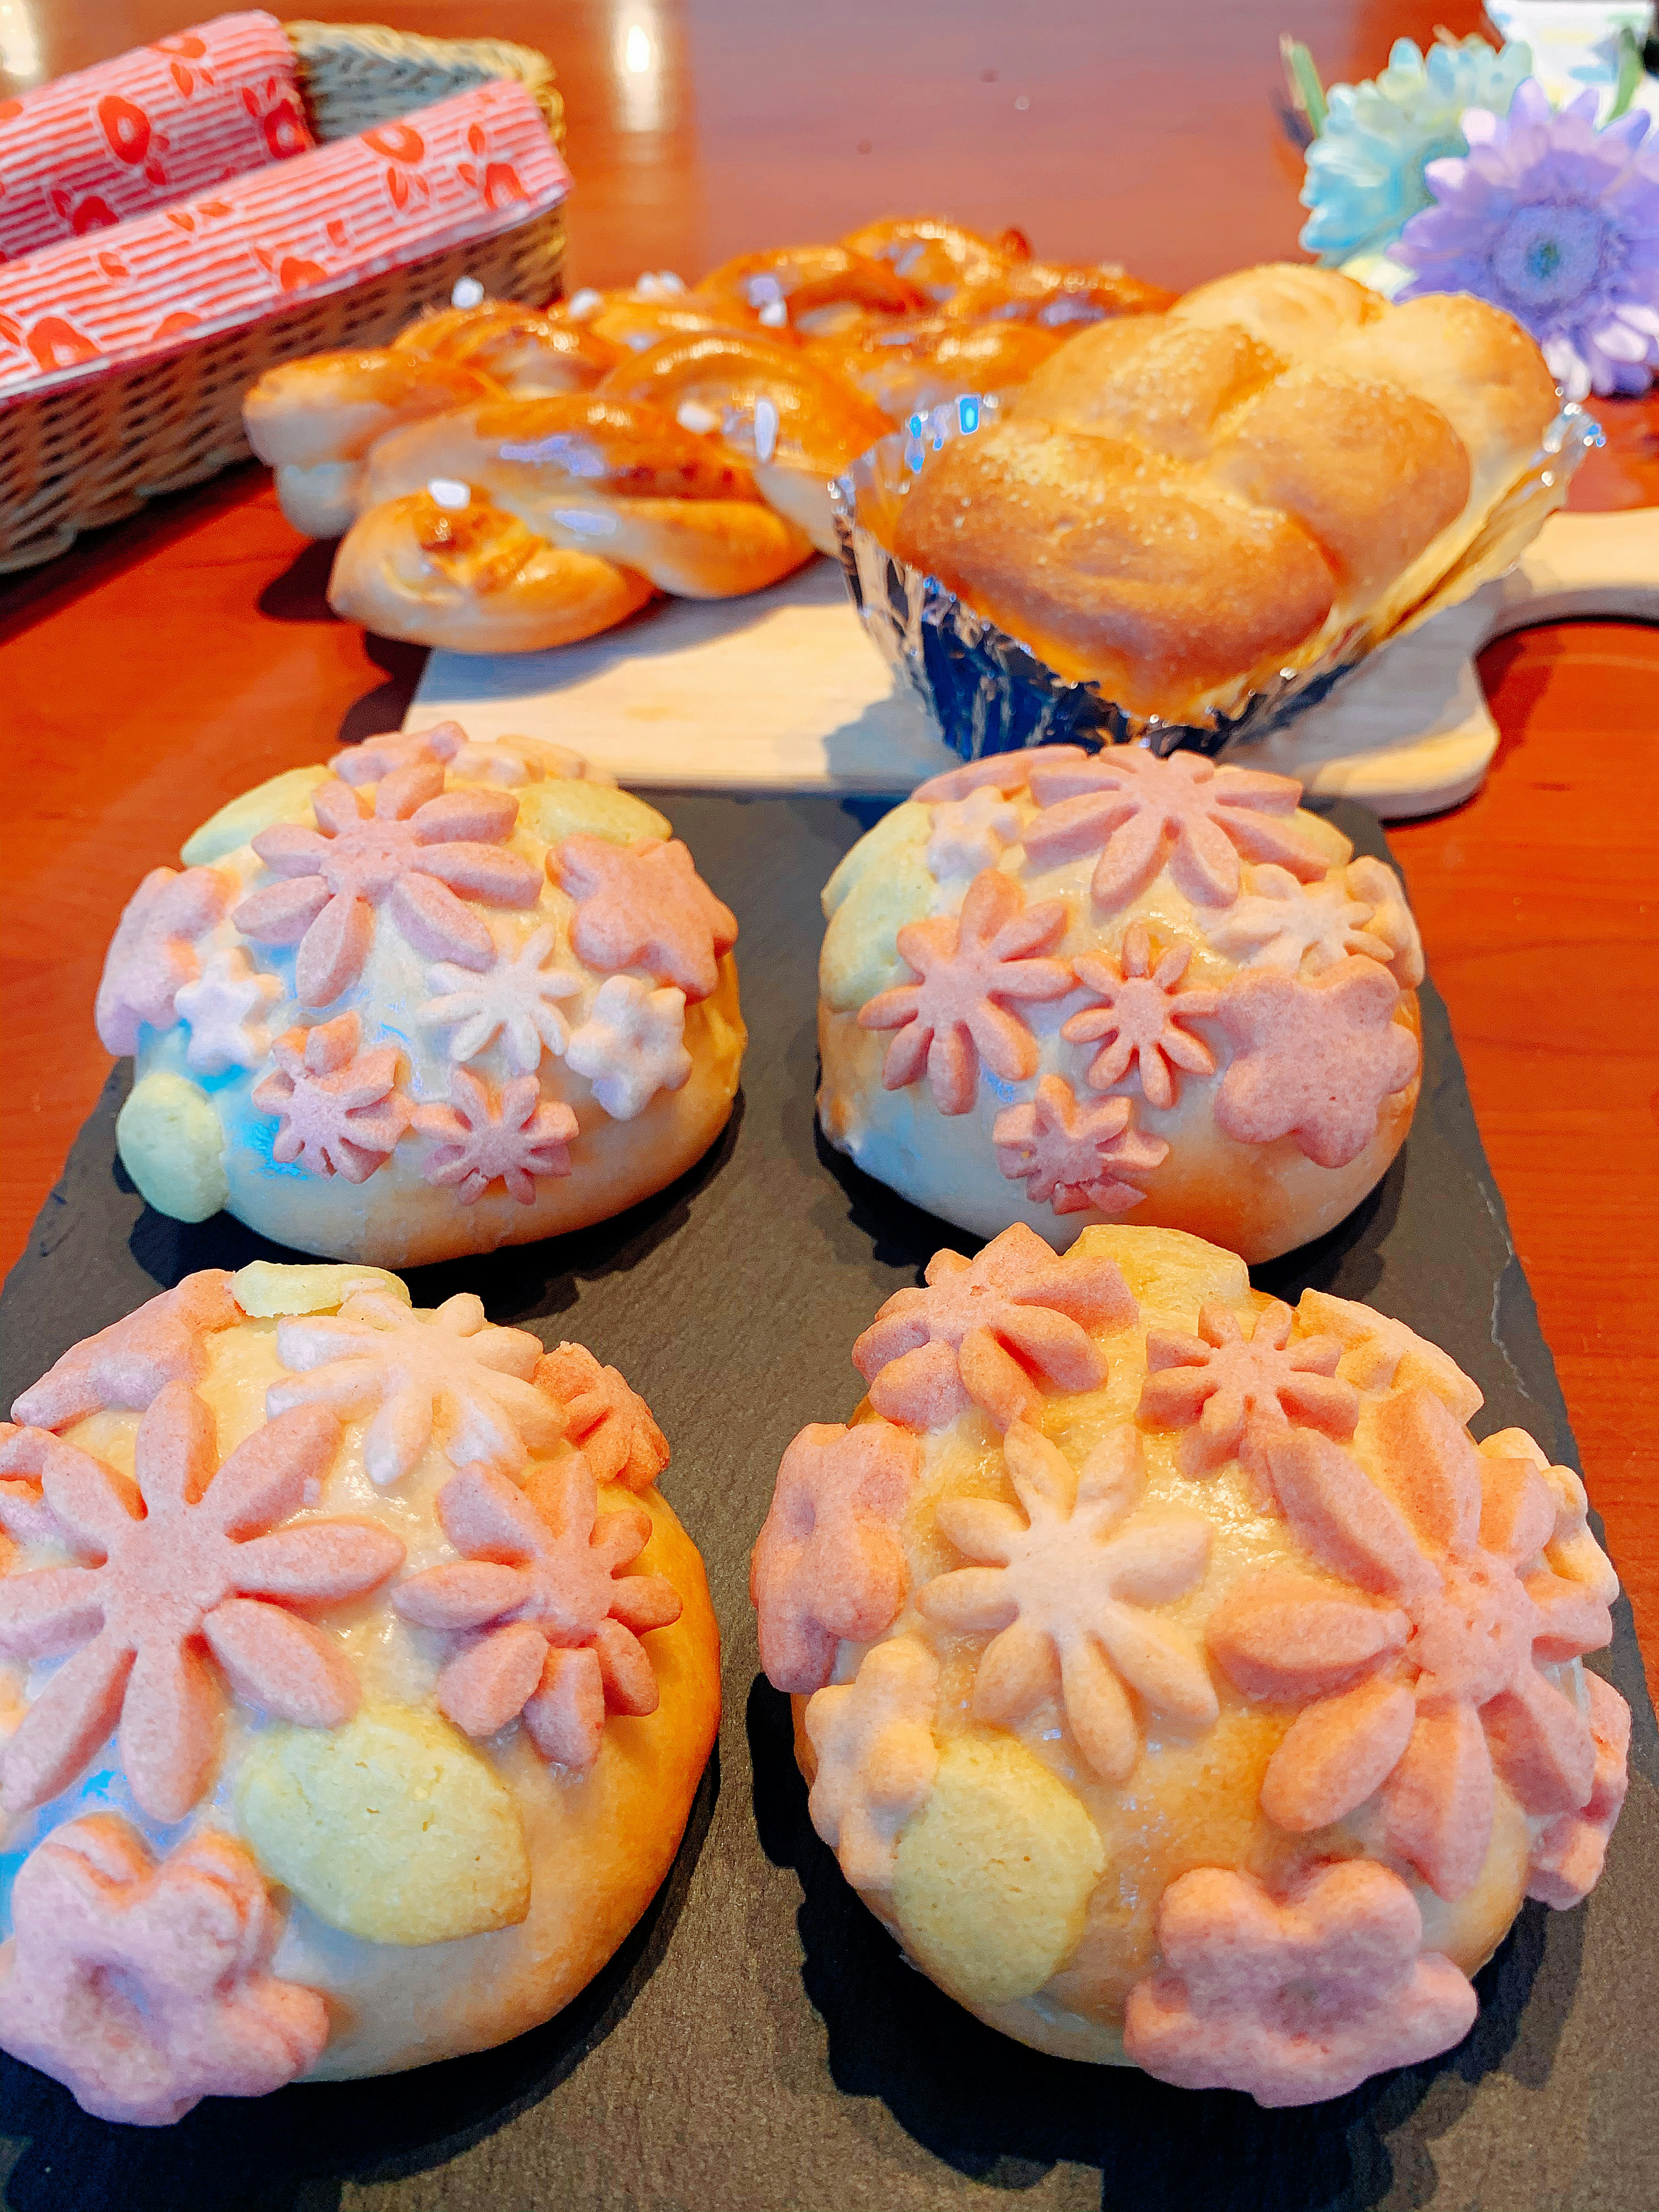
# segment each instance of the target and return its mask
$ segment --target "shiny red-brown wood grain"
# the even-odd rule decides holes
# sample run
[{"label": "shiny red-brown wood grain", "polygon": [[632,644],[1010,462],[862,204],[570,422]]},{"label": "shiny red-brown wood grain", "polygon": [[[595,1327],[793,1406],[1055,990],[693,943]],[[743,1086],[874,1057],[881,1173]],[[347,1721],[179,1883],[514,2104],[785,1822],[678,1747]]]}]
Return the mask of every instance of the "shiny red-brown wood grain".
[{"label": "shiny red-brown wood grain", "polygon": [[[931,207],[993,229],[1014,222],[1054,257],[1113,257],[1176,287],[1295,248],[1300,164],[1279,118],[1278,33],[1306,38],[1328,80],[1373,72],[1395,37],[1477,27],[1474,7],[1345,0],[1160,0],[1158,7],[1103,7],[1095,0],[847,0],[811,7],[763,0],[387,0],[369,15],[410,31],[515,37],[551,55],[568,103],[572,283],[628,281],[641,267],[697,271],[739,250],[837,233],[876,213]],[[1557,1360],[1583,1459],[1650,1656],[1659,1650],[1659,1502],[1649,1440],[1659,1384],[1659,1037],[1653,852],[1659,792],[1659,631],[1632,624],[1561,624],[1503,641],[1482,662],[1503,746],[1484,791],[1455,812],[1394,832],[1465,1062],[1480,1122]],[[323,599],[328,552],[295,540],[258,471],[245,468],[83,544],[62,561],[0,587],[0,693],[8,822],[0,957],[7,1051],[0,1063],[0,1262],[14,1259],[111,1064],[92,1033],[90,1007],[106,939],[131,886],[215,807],[267,775],[401,719],[422,657],[333,621]],[[211,11],[185,0],[15,0],[34,37],[33,77],[76,68]],[[1609,444],[1575,486],[1575,506],[1659,503],[1659,401],[1603,406]]]}]

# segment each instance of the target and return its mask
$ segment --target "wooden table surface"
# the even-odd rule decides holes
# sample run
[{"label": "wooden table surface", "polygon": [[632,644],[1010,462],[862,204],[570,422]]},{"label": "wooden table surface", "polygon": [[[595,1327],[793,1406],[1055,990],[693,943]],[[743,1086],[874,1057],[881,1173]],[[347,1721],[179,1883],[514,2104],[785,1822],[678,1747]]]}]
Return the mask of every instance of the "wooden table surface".
[{"label": "wooden table surface", "polygon": [[[497,33],[542,46],[555,62],[569,111],[571,283],[625,282],[643,267],[697,272],[736,251],[836,234],[868,215],[927,207],[992,229],[1013,222],[1056,258],[1120,257],[1139,273],[1177,286],[1295,249],[1300,165],[1277,116],[1279,32],[1307,38],[1328,81],[1374,72],[1394,37],[1478,27],[1473,6],[1333,0],[1165,0],[1134,9],[1085,0],[836,0],[834,6],[772,0],[384,0],[371,18],[438,34]],[[1659,1480],[1650,1443],[1659,1383],[1659,1022],[1655,1019],[1654,829],[1659,808],[1659,629],[1585,623],[1535,630],[1493,647],[1481,665],[1503,744],[1486,789],[1460,810],[1393,833],[1463,1055],[1481,1128],[1558,1364],[1583,1459],[1651,1663],[1659,1655]],[[423,656],[334,622],[323,599],[329,550],[295,542],[258,471],[247,467],[172,500],[0,589],[0,708],[9,794],[0,957],[7,1051],[0,1068],[0,1265],[13,1261],[110,1066],[91,1029],[91,1002],[108,936],[135,882],[222,802],[283,768],[325,757],[341,739],[398,726]],[[193,20],[190,0],[15,0],[0,13],[0,59],[24,82],[82,65]],[[1575,507],[1659,504],[1659,400],[1600,406],[1610,445],[1577,479]]]}]

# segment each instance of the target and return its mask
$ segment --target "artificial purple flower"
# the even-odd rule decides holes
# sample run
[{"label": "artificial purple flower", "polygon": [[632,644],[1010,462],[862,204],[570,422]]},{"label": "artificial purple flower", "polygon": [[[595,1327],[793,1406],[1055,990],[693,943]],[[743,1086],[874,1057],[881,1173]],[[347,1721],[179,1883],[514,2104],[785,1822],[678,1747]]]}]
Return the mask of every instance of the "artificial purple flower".
[{"label": "artificial purple flower", "polygon": [[1413,273],[1396,299],[1449,291],[1469,292],[1506,310],[1537,339],[1555,379],[1568,397],[1646,391],[1659,362],[1659,134],[1649,141],[1650,117],[1636,110],[1601,131],[1595,127],[1599,94],[1589,89],[1557,112],[1534,78],[1519,86],[1506,118],[1474,108],[1462,117],[1468,155],[1431,161],[1424,173],[1437,204],[1413,216],[1389,253]]}]

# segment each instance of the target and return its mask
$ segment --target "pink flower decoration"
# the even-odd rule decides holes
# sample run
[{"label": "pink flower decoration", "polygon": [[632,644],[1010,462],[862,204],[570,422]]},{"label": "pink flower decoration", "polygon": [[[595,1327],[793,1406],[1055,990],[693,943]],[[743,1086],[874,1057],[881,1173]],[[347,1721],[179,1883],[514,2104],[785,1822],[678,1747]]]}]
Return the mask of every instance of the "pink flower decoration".
[{"label": "pink flower decoration", "polygon": [[1148,1334],[1147,1371],[1136,1419],[1152,1429],[1182,1431],[1176,1463],[1188,1475],[1207,1475],[1237,1458],[1260,1487],[1268,1483],[1265,1446],[1292,1423],[1310,1426],[1338,1441],[1353,1436],[1360,1409],[1358,1390],[1335,1376],[1343,1347],[1334,1336],[1315,1335],[1290,1342],[1293,1316],[1288,1305],[1275,1300],[1257,1316],[1252,1336],[1246,1339],[1238,1316],[1224,1306],[1207,1305],[1200,1310],[1198,1338],[1160,1331]]},{"label": "pink flower decoration", "polygon": [[640,1636],[678,1620],[683,1604],[672,1584],[662,1575],[618,1576],[643,1548],[652,1534],[649,1516],[638,1507],[599,1516],[594,1477],[584,1460],[574,1455],[533,1472],[534,1497],[483,1466],[466,1467],[443,1486],[436,1508],[446,1533],[462,1559],[412,1576],[393,1591],[393,1607],[409,1620],[434,1629],[489,1631],[447,1662],[437,1680],[439,1708],[469,1735],[486,1738],[518,1718],[547,1759],[580,1771],[599,1754],[605,1711],[645,1716],[657,1710],[659,1692]]},{"label": "pink flower decoration", "polygon": [[1381,1103],[1408,1085],[1417,1073],[1420,1052],[1412,1030],[1393,1019],[1401,993],[1387,970],[1368,958],[1347,957],[1315,979],[1272,970],[1249,970],[1235,977],[1221,993],[1218,1017],[1235,1050],[1215,1098],[1214,1117],[1220,1128],[1240,1142],[1262,1145],[1290,1133],[1305,1155],[1323,1168],[1338,1168],[1357,1158],[1376,1134]]},{"label": "pink flower decoration", "polygon": [[646,1405],[615,1367],[602,1365],[590,1350],[565,1341],[538,1362],[533,1376],[538,1388],[559,1401],[568,1439],[581,1450],[597,1481],[617,1481],[637,1492],[649,1487],[670,1463],[669,1443]]},{"label": "pink flower decoration", "polygon": [[0,1985],[0,2047],[65,2083],[84,2111],[104,2119],[154,2127],[176,2122],[204,2095],[262,2096],[304,2074],[319,2057],[329,2035],[328,2008],[319,1993],[269,1974],[281,1924],[258,1866],[243,1845],[210,1830],[192,1835],[159,1864],[125,1821],[101,1814],[58,1828],[28,1856],[14,1883],[9,1970]]},{"label": "pink flower decoration", "polygon": [[1611,1835],[1628,1790],[1628,1752],[1632,1726],[1630,1708],[1616,1690],[1587,1668],[1583,1674],[1596,1758],[1590,1796],[1580,1811],[1561,1814],[1547,1822],[1534,1839],[1528,1863],[1528,1895],[1556,1909],[1568,1909],[1586,1897],[1600,1878]]},{"label": "pink flower decoration", "polygon": [[583,757],[548,740],[521,736],[473,741],[459,724],[451,720],[417,733],[388,732],[368,738],[333,756],[328,764],[333,774],[355,787],[374,783],[399,768],[436,760],[465,780],[511,787],[545,780],[584,780],[613,785],[615,779],[592,769]]},{"label": "pink flower decoration", "polygon": [[523,857],[501,848],[517,820],[518,802],[504,793],[472,788],[444,793],[444,767],[436,762],[416,762],[385,775],[375,788],[373,815],[367,817],[355,789],[333,777],[317,787],[312,799],[318,830],[280,823],[255,836],[252,848],[279,881],[251,894],[231,917],[243,934],[259,944],[298,945],[295,988],[303,1004],[326,1006],[358,980],[373,943],[375,911],[386,902],[407,940],[421,953],[478,969],[489,966],[495,951],[489,928],[457,893],[499,907],[533,907],[539,895],[537,872]]},{"label": "pink flower decoration", "polygon": [[533,1204],[537,1176],[564,1176],[571,1172],[568,1146],[579,1129],[574,1112],[563,1102],[543,1102],[538,1077],[526,1074],[508,1081],[494,1101],[483,1083],[464,1067],[451,1071],[451,1103],[420,1105],[413,1109],[413,1126],[422,1134],[440,1140],[427,1158],[422,1173],[428,1184],[455,1186],[461,1203],[473,1205],[495,1179],[502,1180],[509,1194],[521,1205]]},{"label": "pink flower decoration", "polygon": [[1164,1965],[1132,1988],[1126,2004],[1124,2039],[1127,2054],[1154,2077],[1185,2087],[1243,2089],[1266,2108],[1309,2104],[1344,2094],[1372,2074],[1422,2062],[1457,2044],[1474,2024],[1479,2004],[1468,1978],[1443,1954],[1423,1952],[1421,1912],[1405,1882],[1373,1862],[1352,1861],[1317,1868],[1281,1903],[1249,1875],[1201,1867],[1172,1882],[1157,1908],[1157,1932]]},{"label": "pink flower decoration", "polygon": [[1119,745],[1074,766],[1033,765],[1030,792],[1044,811],[1026,827],[1024,842],[1030,868],[1044,871],[1099,849],[1091,885],[1094,902],[1107,908],[1122,906],[1146,887],[1166,864],[1178,888],[1194,902],[1224,907],[1237,897],[1241,884],[1240,857],[1281,864],[1304,880],[1322,878],[1328,862],[1291,821],[1301,799],[1301,786],[1291,778],[1216,765],[1199,754],[1179,750],[1163,759],[1138,747]]},{"label": "pink flower decoration", "polygon": [[1061,1077],[1043,1077],[1031,1102],[1004,1110],[994,1123],[993,1137],[1001,1172],[1011,1180],[1025,1180],[1028,1197],[1035,1203],[1050,1202],[1057,1216],[1091,1207],[1114,1218],[1143,1201],[1146,1193],[1127,1177],[1151,1173],[1169,1153],[1168,1144],[1133,1127],[1133,1102],[1126,1097],[1094,1100],[1080,1107],[1070,1085]]},{"label": "pink flower decoration", "polygon": [[971,1263],[949,1249],[935,1254],[925,1271],[926,1287],[901,1290],[887,1300],[853,1348],[854,1363],[868,1383],[871,1403],[882,1416],[911,1430],[933,1430],[948,1425],[970,1401],[981,1407],[1000,1431],[1012,1420],[1036,1419],[1042,1401],[1035,1376],[1071,1393],[1098,1388],[1106,1375],[1106,1358],[1088,1332],[1123,1328],[1136,1317],[1137,1308],[1116,1266],[1074,1253],[1060,1259],[1028,1225],[1015,1224],[987,1245]]},{"label": "pink flower decoration", "polygon": [[[927,780],[911,792],[912,802],[928,804],[958,802],[981,789],[990,789],[1006,799],[1026,787],[1032,775],[1034,755],[1028,750],[990,755]],[[1056,745],[1041,747],[1040,758],[1044,769],[1051,770],[1089,762],[1095,757],[1080,747]]]},{"label": "pink flower decoration", "polygon": [[943,915],[905,925],[897,933],[897,952],[920,981],[889,988],[865,1004],[857,1015],[861,1028],[898,1031],[887,1053],[882,1080],[888,1090],[905,1087],[927,1074],[939,1113],[956,1115],[970,1111],[977,1093],[980,1059],[1005,1080],[1027,1080],[1036,1072],[1037,1044],[1028,1026],[1002,1001],[1057,1000],[1073,988],[1073,970],[1066,960],[1029,957],[1053,944],[1063,932],[1067,915],[1063,901],[1048,901],[1028,908],[1018,882],[996,869],[987,869],[969,887],[958,919]]},{"label": "pink flower decoration", "polygon": [[194,944],[220,921],[235,892],[235,878],[212,867],[191,867],[182,873],[161,866],[148,873],[125,908],[109,949],[95,1002],[95,1026],[106,1049],[118,1055],[137,1052],[142,1024],[165,1030],[179,1020],[175,1000],[178,989],[197,979],[202,965]]},{"label": "pink flower decoration", "polygon": [[916,1437],[884,1419],[853,1425],[809,1424],[789,1444],[780,1467],[773,1501],[752,1555],[750,1591],[758,1615],[762,1666],[775,1688],[799,1695],[817,1691],[829,1682],[839,1640],[869,1641],[891,1626],[909,1588],[909,1572],[897,1528],[918,1483],[921,1447]]},{"label": "pink flower decoration", "polygon": [[1213,1074],[1217,1062],[1209,1048],[1182,1025],[1186,1020],[1215,1013],[1219,996],[1214,990],[1176,988],[1190,962],[1190,946],[1173,945],[1153,965],[1152,942],[1146,926],[1137,920],[1124,932],[1121,966],[1108,956],[1077,959],[1077,979],[1096,994],[1099,1003],[1068,1018],[1060,1033],[1070,1042],[1101,1042],[1085,1078],[1091,1088],[1103,1091],[1125,1079],[1132,1063],[1137,1062],[1141,1091],[1150,1106],[1166,1109],[1175,1103],[1178,1087],[1173,1067],[1200,1075]]},{"label": "pink flower decoration", "polygon": [[360,1053],[361,1023],[352,1012],[307,1030],[291,1028],[271,1048],[277,1066],[255,1085],[250,1096],[254,1108],[280,1122],[271,1149],[273,1159],[286,1165],[298,1160],[310,1176],[339,1175],[359,1184],[387,1160],[414,1115],[413,1104],[398,1086],[400,1053],[389,1043]]},{"label": "pink flower decoration", "polygon": [[1589,1728],[1574,1704],[1539,1672],[1610,1641],[1609,1609],[1594,1592],[1550,1571],[1540,1556],[1555,1528],[1555,1502],[1534,1465],[1480,1455],[1443,1402],[1422,1387],[1378,1406],[1369,1435],[1386,1468],[1382,1485],[1325,1436],[1299,1429],[1268,1437],[1264,1450],[1282,1511],[1306,1549],[1351,1588],[1273,1572],[1244,1585],[1212,1615],[1207,1637],[1218,1664],[1245,1695],[1304,1705],[1265,1771],[1261,1805],[1281,1828],[1305,1833],[1342,1818],[1381,1790],[1388,1845],[1448,1900],[1466,1894],[1480,1872],[1491,1839],[1495,1769],[1529,1815],[1578,1812],[1591,1796],[1596,1753]]},{"label": "pink flower decoration", "polygon": [[200,1271],[70,1349],[36,1382],[20,1395],[11,1409],[15,1420],[46,1429],[60,1429],[104,1408],[145,1409],[169,1382],[198,1382],[206,1370],[205,1337],[242,1320],[241,1311],[230,1291],[231,1275],[222,1268]]},{"label": "pink flower decoration", "polygon": [[42,1467],[42,1493],[68,1548],[91,1565],[43,1569],[0,1578],[0,1650],[25,1659],[73,1654],[27,1709],[0,1759],[0,1794],[8,1812],[28,1811],[73,1783],[119,1722],[121,1759],[137,1802],[155,1820],[182,1820],[210,1785],[220,1737],[222,1692],[203,1645],[231,1691],[260,1710],[310,1727],[336,1727],[357,1709],[357,1679],[337,1644],[285,1608],[289,1603],[340,1602],[379,1587],[403,1559],[403,1544],[374,1525],[337,1518],[276,1527],[313,1498],[340,1441],[337,1423],[322,1409],[297,1410],[265,1424],[218,1466],[214,1416],[186,1384],[169,1384],[144,1415],[136,1440],[137,1484],[67,1444]]},{"label": "pink flower decoration", "polygon": [[577,903],[570,937],[574,951],[589,967],[604,971],[642,968],[659,984],[672,983],[693,1003],[708,998],[717,987],[719,962],[734,945],[738,933],[736,918],[699,878],[688,849],[680,840],[646,839],[627,848],[587,834],[569,836],[548,856],[548,871]]},{"label": "pink flower decoration", "polygon": [[996,1499],[957,1495],[939,1499],[939,1528],[975,1565],[939,1576],[917,1595],[919,1610],[950,1633],[993,1634],[978,1657],[970,1708],[975,1720],[1010,1727],[1056,1696],[1084,1758],[1104,1778],[1123,1781],[1143,1752],[1142,1723],[1128,1694],[1177,1730],[1197,1731],[1215,1723],[1218,1702],[1195,1640],[1148,1608],[1184,1595],[1204,1577],[1215,1531],[1205,1517],[1188,1512],[1136,1512],[1143,1485],[1139,1441],[1132,1429],[1116,1429],[1075,1472],[1055,1444],[1018,1421],[1006,1432],[1005,1459],[1024,1516]]}]

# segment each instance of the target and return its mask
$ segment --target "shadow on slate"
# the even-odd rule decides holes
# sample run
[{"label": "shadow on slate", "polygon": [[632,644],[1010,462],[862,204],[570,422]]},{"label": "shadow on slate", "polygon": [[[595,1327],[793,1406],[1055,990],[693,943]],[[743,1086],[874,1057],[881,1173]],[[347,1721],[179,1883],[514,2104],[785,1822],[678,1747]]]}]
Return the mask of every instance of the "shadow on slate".
[{"label": "shadow on slate", "polygon": [[[1459,2050],[1314,2109],[1268,2114],[1232,2093],[1179,2094],[1137,2075],[1047,2059],[980,2027],[907,1966],[811,1831],[786,1702],[759,1679],[746,1566],[783,1446],[804,1422],[846,1415],[860,1392],[849,1347],[884,1296],[910,1282],[935,1248],[973,1243],[895,1197],[817,1140],[813,1118],[817,888],[880,807],[827,800],[692,797],[668,803],[703,872],[740,916],[744,1006],[753,1038],[738,1114],[708,1159],[658,1198],[580,1236],[410,1274],[418,1303],[476,1288],[495,1320],[586,1342],[647,1395],[675,1448],[665,1489],[702,1549],[726,1640],[726,1705],[720,1750],[668,1885],[618,1957],[559,2020],[501,2050],[381,2082],[291,2089],[261,2103],[208,2102],[173,2130],[118,2130],[81,2116],[66,2094],[24,2066],[0,2060],[0,2173],[9,2212],[947,2212],[952,2206],[1111,2212],[1633,2212],[1659,2205],[1659,2021],[1647,1992],[1659,1940],[1659,1757],[1627,1604],[1601,1666],[1635,1710],[1632,1790],[1604,1879],[1587,1909],[1563,1916],[1531,1905],[1480,1978],[1481,2020]],[[1376,1194],[1327,1238],[1255,1273],[1259,1285],[1292,1300],[1312,1284],[1394,1312],[1452,1353],[1486,1393],[1480,1431],[1522,1425],[1557,1458],[1577,1463],[1563,1400],[1481,1148],[1443,1005],[1423,991],[1426,1082],[1408,1147]],[[112,1077],[0,1299],[0,1403],[74,1342],[196,1267],[283,1255],[226,1220],[184,1228],[146,1210],[113,1161],[125,1067]],[[1357,808],[1334,811],[1360,849],[1387,854],[1377,825]]]}]

